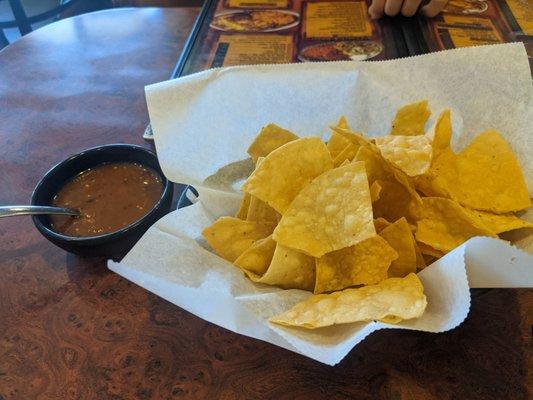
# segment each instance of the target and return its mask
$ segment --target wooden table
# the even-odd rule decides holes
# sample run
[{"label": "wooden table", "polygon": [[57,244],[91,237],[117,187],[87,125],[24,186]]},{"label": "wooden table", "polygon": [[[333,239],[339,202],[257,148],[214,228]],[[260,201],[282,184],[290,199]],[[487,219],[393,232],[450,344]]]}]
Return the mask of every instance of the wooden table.
[{"label": "wooden table", "polygon": [[[473,299],[469,317],[458,329],[442,334],[393,331],[375,332],[351,352],[337,367],[329,367],[263,342],[240,336],[208,323],[151,294],[107,270],[104,259],[79,259],[53,246],[40,236],[28,218],[0,219],[0,399],[166,399],[193,398],[206,399],[311,398],[402,399],[527,399],[533,385],[531,338],[533,292],[525,290],[494,290]],[[122,9],[96,13],[58,22],[32,33],[0,52],[0,204],[27,203],[34,185],[48,168],[68,155],[88,147],[113,142],[144,143],[140,136],[148,120],[143,93],[143,85],[167,78],[192,25],[198,9]]]}]

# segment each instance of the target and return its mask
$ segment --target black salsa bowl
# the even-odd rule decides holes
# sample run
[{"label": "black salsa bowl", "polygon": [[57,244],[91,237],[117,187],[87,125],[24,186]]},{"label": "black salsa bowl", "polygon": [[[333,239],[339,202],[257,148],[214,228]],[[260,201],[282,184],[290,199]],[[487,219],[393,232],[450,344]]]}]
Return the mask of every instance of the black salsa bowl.
[{"label": "black salsa bowl", "polygon": [[51,205],[54,197],[65,184],[83,171],[103,164],[115,162],[123,162],[136,163],[148,167],[153,170],[161,177],[163,188],[160,198],[150,211],[132,224],[113,232],[97,236],[83,237],[69,236],[52,230],[50,217],[46,215],[33,215],[33,221],[36,227],[43,236],[59,247],[67,251],[78,255],[111,258],[117,261],[126,254],[147,230],[151,226],[159,219],[170,211],[172,205],[173,191],[173,183],[166,179],[161,169],[155,153],[142,147],[128,144],[110,144],[89,149],[74,155],[56,165],[44,175],[34,190],[31,199],[31,205]]}]

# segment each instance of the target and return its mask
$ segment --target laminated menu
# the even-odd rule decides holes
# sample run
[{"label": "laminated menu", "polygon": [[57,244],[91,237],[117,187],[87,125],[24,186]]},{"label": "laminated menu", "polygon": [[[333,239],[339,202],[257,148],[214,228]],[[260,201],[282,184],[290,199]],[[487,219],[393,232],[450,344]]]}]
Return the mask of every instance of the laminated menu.
[{"label": "laminated menu", "polygon": [[440,15],[427,19],[420,15],[409,18],[383,18],[373,21],[368,14],[369,0],[208,0],[204,5],[202,12],[183,55],[177,65],[176,76],[188,74],[215,67],[256,64],[353,60],[384,60],[421,54],[433,51],[490,44],[513,42],[524,42],[530,58],[532,58],[533,28],[530,15],[532,6],[528,0],[450,0]]}]

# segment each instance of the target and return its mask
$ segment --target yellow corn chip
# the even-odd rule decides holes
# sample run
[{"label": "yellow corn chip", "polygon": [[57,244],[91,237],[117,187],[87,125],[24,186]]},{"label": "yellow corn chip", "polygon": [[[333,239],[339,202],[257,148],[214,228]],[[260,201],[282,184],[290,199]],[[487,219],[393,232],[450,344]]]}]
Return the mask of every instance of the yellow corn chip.
[{"label": "yellow corn chip", "polygon": [[388,271],[390,277],[403,277],[411,273],[416,271],[417,260],[415,246],[415,240],[406,219],[404,218],[400,218],[395,222],[382,230],[379,235],[386,240],[391,247],[398,253],[398,258],[392,262]]},{"label": "yellow corn chip", "polygon": [[288,142],[298,139],[297,135],[274,124],[269,124],[261,129],[261,130],[248,149],[248,153],[255,163],[259,157],[265,157],[274,150]]},{"label": "yellow corn chip", "polygon": [[384,158],[376,151],[371,148],[365,146],[359,148],[357,153],[353,161],[361,161],[365,163],[366,172],[368,177],[369,184],[370,184],[377,180],[381,180],[382,181],[390,179],[394,179],[391,173],[386,166]]},{"label": "yellow corn chip", "polygon": [[231,217],[221,217],[210,226],[204,229],[202,234],[213,249],[219,256],[231,262],[233,262],[247,249],[255,242],[268,236],[272,233],[275,225],[270,223],[263,223],[251,221],[246,221]]},{"label": "yellow corn chip", "polygon": [[304,186],[308,185],[311,180],[333,167],[333,163],[328,150],[320,138],[302,138],[288,143],[271,152],[258,166],[245,183],[242,190],[255,196],[279,212],[283,214],[296,196]]},{"label": "yellow corn chip", "polygon": [[351,163],[345,166],[328,171],[315,179],[298,194],[283,216],[275,230],[273,237],[279,244],[299,250],[314,257],[320,257],[326,253],[350,246],[375,235],[375,229],[373,223],[372,207],[364,163]]},{"label": "yellow corn chip", "polygon": [[327,147],[331,155],[332,159],[335,159],[345,148],[351,144],[350,141],[340,134],[336,132],[333,132],[327,144]]},{"label": "yellow corn chip", "polygon": [[430,255],[423,254],[423,258],[426,265],[430,265],[434,263],[434,262],[438,260],[438,258]]},{"label": "yellow corn chip", "polygon": [[391,162],[409,176],[416,176],[425,173],[429,168],[431,164],[432,151],[432,147],[428,138],[422,134],[415,136],[387,136],[375,138],[375,142],[384,158]]},{"label": "yellow corn chip", "polygon": [[522,210],[532,206],[520,166],[512,150],[500,134],[495,131],[487,131],[477,136],[457,157],[457,168],[459,176],[455,177],[449,176],[442,177],[448,182],[448,187],[453,199],[468,207],[500,213]]},{"label": "yellow corn chip", "polygon": [[333,131],[341,135],[350,142],[358,147],[362,147],[371,145],[371,142],[363,136],[363,134],[359,132],[352,132],[349,128],[345,128],[341,126],[329,126]]},{"label": "yellow corn chip", "polygon": [[389,322],[396,322],[421,316],[426,307],[427,303],[422,284],[415,274],[410,274],[404,278],[390,278],[382,281],[376,285],[347,289],[329,294],[320,294],[311,296],[307,299],[297,304],[291,309],[270,319],[271,322],[287,326],[295,326],[312,329],[334,325],[361,321],[382,320]]},{"label": "yellow corn chip", "polygon": [[[350,143],[350,141],[340,134],[336,132],[333,132],[328,142],[327,141],[327,146],[333,160],[334,160],[336,156],[342,152]],[[337,127],[345,129],[349,129],[346,118],[342,116],[337,123]]]},{"label": "yellow corn chip", "polygon": [[451,114],[450,110],[444,110],[439,117],[436,123],[433,134],[432,143],[433,153],[434,159],[442,153],[450,150],[450,144],[452,135]]},{"label": "yellow corn chip", "polygon": [[316,281],[314,293],[321,293],[341,290],[347,287],[359,285],[370,285],[375,284],[387,278],[387,272],[392,261],[399,257],[395,250],[380,236],[374,236],[356,244],[356,245],[328,253],[316,260]]},{"label": "yellow corn chip", "polygon": [[372,144],[366,146],[360,147],[353,161],[364,161],[367,173],[369,184],[372,184],[375,180],[386,181],[396,181],[403,186],[410,194],[414,201],[420,202],[420,197],[416,191],[414,185],[406,174],[389,161],[384,158],[380,153],[378,147]]},{"label": "yellow corn chip", "polygon": [[439,250],[437,250],[430,246],[424,243],[420,242],[416,242],[418,248],[419,248],[421,254],[425,256],[429,256],[434,258],[438,258],[443,257],[445,253]]},{"label": "yellow corn chip", "polygon": [[425,125],[431,113],[428,107],[428,102],[426,100],[415,103],[412,103],[402,107],[398,110],[392,124],[391,135],[402,135],[406,136],[421,135],[425,134]]},{"label": "yellow corn chip", "polygon": [[351,143],[350,143],[334,158],[333,163],[334,167],[337,167],[341,165],[346,161],[352,161],[355,156],[357,152],[358,148],[357,146]]},{"label": "yellow corn chip", "polygon": [[338,121],[337,124],[338,127],[343,129],[347,129],[349,130],[350,128],[348,124],[347,120],[345,116],[341,116]]},{"label": "yellow corn chip", "polygon": [[251,196],[250,202],[246,219],[250,221],[267,222],[277,224],[281,216],[278,212],[268,205],[254,196]]},{"label": "yellow corn chip", "polygon": [[374,217],[378,218],[382,217],[389,221],[394,221],[406,216],[409,222],[417,220],[416,219],[418,207],[418,203],[412,200],[412,197],[405,187],[400,184],[396,181],[380,181],[376,181],[381,187],[379,199],[373,202]]},{"label": "yellow corn chip", "polygon": [[315,283],[315,259],[302,253],[278,244],[275,249],[273,257],[267,271],[261,276],[258,274],[249,274],[250,279],[255,282],[278,286],[287,289],[299,289],[312,291]]},{"label": "yellow corn chip", "polygon": [[415,241],[415,246],[416,262],[416,266],[418,271],[423,270],[427,265],[418,243],[418,242]]},{"label": "yellow corn chip", "polygon": [[374,145],[360,148],[353,161],[364,161],[368,177],[368,180],[371,185],[376,181],[381,187],[379,198],[372,204],[374,211],[374,218],[382,217],[390,221],[394,221],[404,216],[408,218],[409,221],[413,220],[413,213],[417,208],[421,200],[412,183],[406,174],[393,165],[382,156]]},{"label": "yellow corn chip", "polygon": [[494,214],[492,213],[464,208],[468,215],[469,214],[471,219],[478,221],[489,229],[492,233],[497,234],[523,228],[533,228],[533,223],[521,219],[511,213],[503,214]]},{"label": "yellow corn chip", "polygon": [[523,175],[518,162],[511,148],[498,132],[489,130],[477,136],[467,147],[457,154],[453,153],[451,149],[444,147],[447,134],[435,135],[435,139],[441,137],[440,153],[433,161],[429,171],[417,180],[416,185],[425,195],[432,196],[448,197],[469,208],[498,213],[504,213],[521,210],[530,207],[531,203]]},{"label": "yellow corn chip", "polygon": [[374,219],[374,225],[377,233],[378,233],[388,226],[392,225],[391,224],[390,222],[385,219],[381,217]]},{"label": "yellow corn chip", "polygon": [[276,247],[276,243],[271,236],[266,237],[266,238],[259,240],[254,243],[247,249],[235,260],[234,264],[243,270],[252,272],[256,274],[264,274],[267,270],[271,262]]},{"label": "yellow corn chip", "polygon": [[431,197],[443,197],[450,198],[447,181],[441,177],[444,170],[446,175],[453,173],[458,174],[456,162],[456,155],[449,149],[441,153],[437,159],[433,159],[430,169],[425,173],[419,176],[414,177],[415,187],[425,195]]},{"label": "yellow corn chip", "polygon": [[450,147],[450,143],[452,135],[451,117],[450,110],[445,110],[440,115],[432,131],[428,132],[427,136],[432,142],[433,155],[430,167],[425,173],[415,178],[415,185],[417,189],[421,191],[427,196],[448,197],[447,189],[444,182],[438,176],[440,170],[453,169],[457,174],[455,163],[455,155]]},{"label": "yellow corn chip", "polygon": [[380,195],[382,188],[379,182],[380,181],[375,181],[371,184],[370,189],[371,201],[374,202],[380,199]]},{"label": "yellow corn chip", "polygon": [[241,201],[239,209],[236,215],[236,219],[237,218],[245,220],[247,216],[251,198],[250,194],[246,193],[245,192]]},{"label": "yellow corn chip", "polygon": [[456,202],[450,199],[434,197],[427,197],[422,199],[421,218],[417,223],[416,240],[432,247],[437,250],[447,252],[460,245],[471,237],[478,236],[497,236],[479,220],[474,219],[467,211]]},{"label": "yellow corn chip", "polygon": [[[281,216],[279,213],[258,198],[247,193],[249,197],[249,203],[247,213],[245,219],[250,221],[267,222],[277,224]],[[261,164],[265,157],[258,157],[256,164],[256,169]]]}]

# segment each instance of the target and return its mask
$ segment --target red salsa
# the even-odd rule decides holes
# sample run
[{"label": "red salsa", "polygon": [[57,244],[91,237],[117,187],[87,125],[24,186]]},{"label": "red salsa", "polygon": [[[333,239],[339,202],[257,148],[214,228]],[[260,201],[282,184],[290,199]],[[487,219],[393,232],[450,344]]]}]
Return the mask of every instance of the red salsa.
[{"label": "red salsa", "polygon": [[162,178],[156,172],[142,165],[133,163],[109,163],[84,171],[63,186],[52,200],[54,205],[80,210],[81,216],[77,217],[59,216],[51,216],[52,229],[65,235],[83,237],[96,236],[117,231],[135,222],[151,211],[160,198],[163,190]]}]

